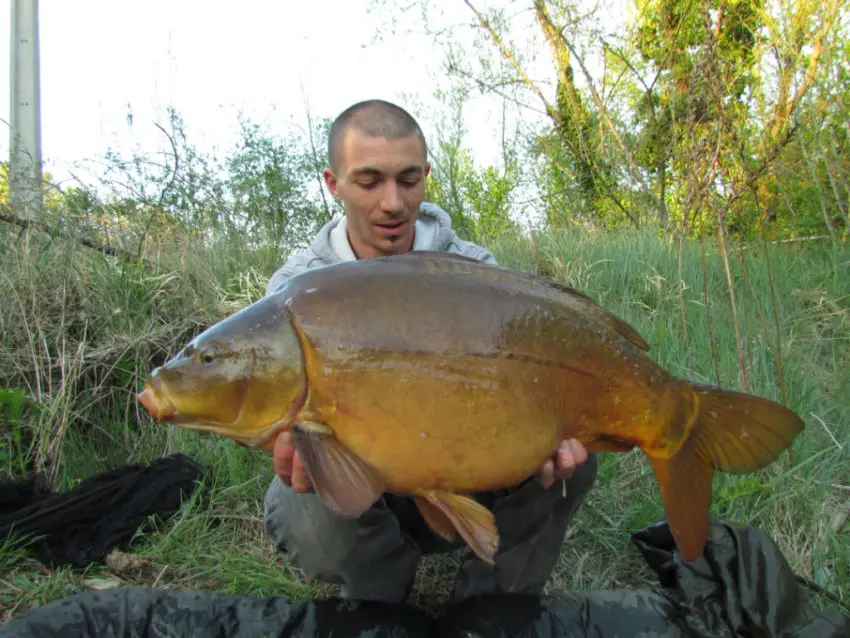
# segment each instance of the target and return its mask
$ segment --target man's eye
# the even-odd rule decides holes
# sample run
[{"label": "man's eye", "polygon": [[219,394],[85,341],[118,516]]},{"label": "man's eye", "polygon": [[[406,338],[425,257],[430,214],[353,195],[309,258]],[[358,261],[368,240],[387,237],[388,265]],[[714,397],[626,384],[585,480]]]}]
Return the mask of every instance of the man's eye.
[{"label": "man's eye", "polygon": [[410,188],[415,187],[419,182],[419,180],[416,180],[412,181],[402,181],[401,184],[402,186]]},{"label": "man's eye", "polygon": [[360,182],[359,185],[363,188],[367,189],[371,189],[377,186],[377,182],[372,181],[374,182]]}]

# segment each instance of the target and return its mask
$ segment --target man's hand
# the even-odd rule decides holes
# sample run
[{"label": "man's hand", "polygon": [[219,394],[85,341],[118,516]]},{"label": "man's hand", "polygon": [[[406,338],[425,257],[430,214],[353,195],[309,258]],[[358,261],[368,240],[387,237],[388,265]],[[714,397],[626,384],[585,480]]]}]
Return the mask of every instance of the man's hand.
[{"label": "man's hand", "polygon": [[576,467],[584,463],[587,459],[587,451],[581,443],[573,438],[562,442],[552,455],[535,474],[536,478],[544,488],[550,487],[556,480],[569,478],[573,473]]},{"label": "man's hand", "polygon": [[283,432],[277,438],[273,450],[273,467],[283,483],[298,493],[304,493],[313,491],[313,487],[308,477],[305,469],[297,453],[290,432]]}]

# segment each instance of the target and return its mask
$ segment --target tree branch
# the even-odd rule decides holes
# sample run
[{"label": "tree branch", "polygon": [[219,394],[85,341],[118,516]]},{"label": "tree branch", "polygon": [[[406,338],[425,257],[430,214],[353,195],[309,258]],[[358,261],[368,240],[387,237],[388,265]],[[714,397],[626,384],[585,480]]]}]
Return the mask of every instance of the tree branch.
[{"label": "tree branch", "polygon": [[523,69],[514,55],[507,47],[487,18],[476,9],[468,0],[464,0],[465,4],[474,12],[482,27],[487,30],[503,54],[511,63],[523,81],[539,98],[543,103],[545,107],[546,113],[555,123],[560,124],[561,120],[557,111],[549,101],[545,97],[542,92],[532,80],[528,76]]}]

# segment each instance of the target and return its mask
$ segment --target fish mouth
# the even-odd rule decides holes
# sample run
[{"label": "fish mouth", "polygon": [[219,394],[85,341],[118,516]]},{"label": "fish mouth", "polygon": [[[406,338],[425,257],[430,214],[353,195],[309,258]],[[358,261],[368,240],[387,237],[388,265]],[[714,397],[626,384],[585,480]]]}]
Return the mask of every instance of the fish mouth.
[{"label": "fish mouth", "polygon": [[145,385],[142,392],[137,395],[137,399],[149,414],[160,423],[167,419],[171,419],[177,415],[176,407],[161,391],[157,386],[158,385],[148,381]]}]

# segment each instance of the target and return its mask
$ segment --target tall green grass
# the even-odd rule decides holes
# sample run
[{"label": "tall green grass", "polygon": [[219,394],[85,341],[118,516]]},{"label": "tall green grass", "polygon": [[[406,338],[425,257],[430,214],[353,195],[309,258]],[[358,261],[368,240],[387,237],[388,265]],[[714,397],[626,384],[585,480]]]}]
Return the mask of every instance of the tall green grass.
[{"label": "tall green grass", "polygon": [[[716,475],[712,514],[732,522],[760,527],[775,540],[797,574],[834,593],[846,608],[850,570],[850,541],[846,521],[850,500],[850,283],[850,251],[844,246],[755,245],[737,246],[730,257],[745,356],[748,391],[784,403],[781,380],[783,376],[788,406],[804,418],[808,426],[789,452],[763,471],[743,476]],[[493,248],[503,263],[544,274],[579,288],[632,324],[650,344],[650,355],[674,374],[699,382],[712,383],[742,389],[729,291],[716,244],[686,243],[680,257],[680,245],[643,233],[614,234],[590,232],[562,234],[519,243],[507,241]],[[612,552],[628,552],[628,537],[623,533],[664,517],[649,465],[638,455],[604,455],[598,488],[576,522],[578,544],[568,543],[555,580],[573,588],[577,581],[592,588],[629,580],[632,565],[611,560]]]},{"label": "tall green grass", "polygon": [[[231,243],[206,245],[183,238],[173,238],[143,263],[131,263],[32,232],[22,239],[15,233],[0,237],[0,330],[0,472],[11,477],[37,471],[53,489],[68,489],[95,472],[132,462],[146,462],[178,450],[208,466],[206,498],[194,498],[174,520],[139,538],[132,551],[145,562],[125,572],[95,565],[81,573],[66,569],[46,571],[17,546],[0,547],[0,619],[105,579],[167,587],[202,587],[253,594],[320,595],[334,590],[303,581],[296,570],[279,562],[262,527],[262,495],[272,476],[270,459],[225,440],[153,423],[133,398],[146,374],[198,331],[262,295],[266,279],[284,259],[278,250]],[[832,593],[846,610],[850,605],[850,548],[847,525],[839,525],[850,507],[850,391],[847,372],[850,359],[850,248],[821,245],[734,246],[730,255],[745,373],[741,369],[726,277],[715,244],[680,243],[648,233],[571,232],[502,240],[489,246],[502,264],[542,274],[577,287],[632,324],[650,344],[650,355],[678,376],[739,389],[746,378],[749,392],[787,403],[808,425],[791,450],[766,469],[743,477],[716,476],[713,514],[732,522],[760,527],[777,542],[795,572]],[[576,518],[548,591],[643,585],[653,582],[630,544],[629,533],[664,518],[657,487],[646,460],[636,453],[603,455],[598,483]],[[450,585],[455,556],[424,561],[415,596],[427,601]],[[819,596],[816,604],[837,604]]]}]

